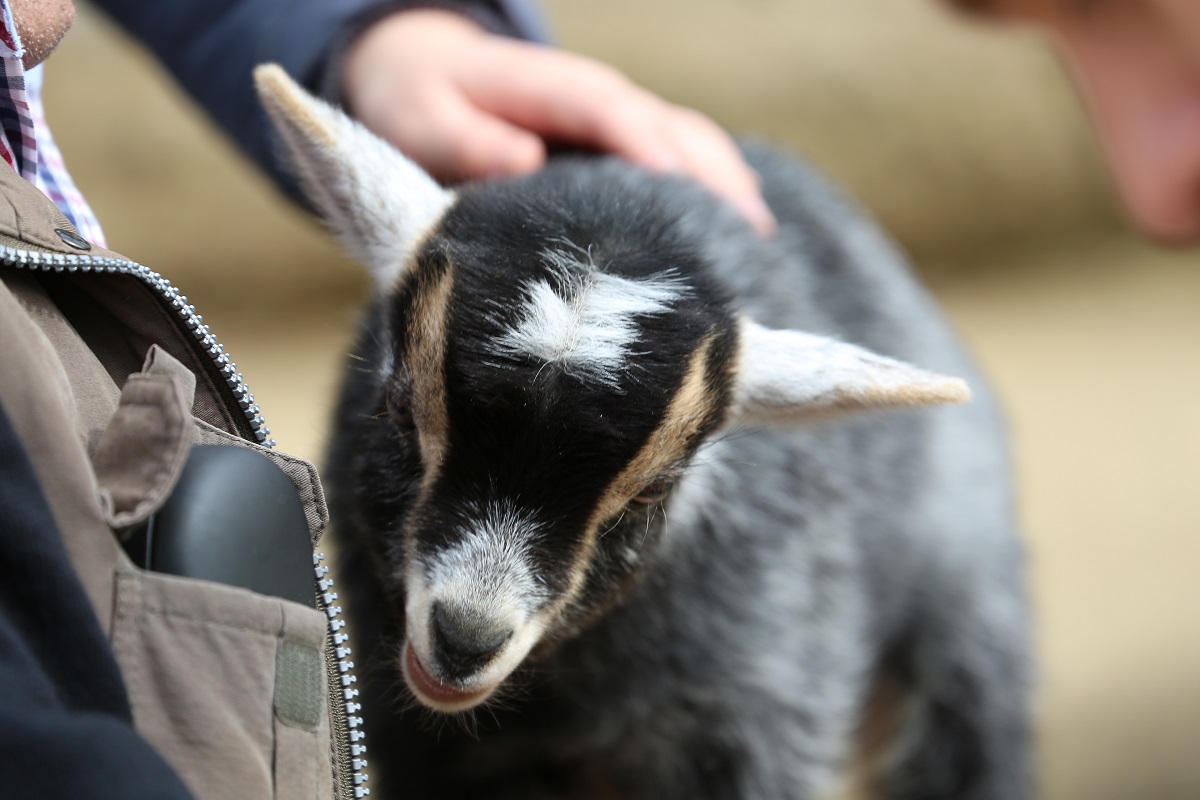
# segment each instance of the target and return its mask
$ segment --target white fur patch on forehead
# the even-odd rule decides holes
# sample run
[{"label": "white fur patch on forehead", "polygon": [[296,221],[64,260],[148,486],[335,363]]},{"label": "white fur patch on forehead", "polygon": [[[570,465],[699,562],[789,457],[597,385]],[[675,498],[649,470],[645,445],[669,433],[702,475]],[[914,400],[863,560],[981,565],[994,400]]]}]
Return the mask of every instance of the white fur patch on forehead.
[{"label": "white fur patch on forehead", "polygon": [[511,502],[489,502],[483,508],[467,508],[467,514],[473,521],[456,544],[438,553],[426,562],[426,579],[432,598],[454,598],[495,619],[530,618],[547,596],[544,585],[537,578],[529,557],[532,547],[543,534],[542,525],[529,514],[519,510]]},{"label": "white fur patch on forehead", "polygon": [[667,313],[673,303],[687,294],[687,286],[681,279],[668,272],[637,279],[602,272],[593,262],[589,252],[576,248],[574,252],[564,249],[546,249],[541,254],[561,288],[557,290],[548,279],[531,281],[524,286],[525,298],[516,326],[504,332],[494,344],[496,354],[508,357],[530,357],[544,364],[557,366],[569,375],[615,388],[619,387],[619,376],[630,367],[630,348],[637,337],[636,317]]}]

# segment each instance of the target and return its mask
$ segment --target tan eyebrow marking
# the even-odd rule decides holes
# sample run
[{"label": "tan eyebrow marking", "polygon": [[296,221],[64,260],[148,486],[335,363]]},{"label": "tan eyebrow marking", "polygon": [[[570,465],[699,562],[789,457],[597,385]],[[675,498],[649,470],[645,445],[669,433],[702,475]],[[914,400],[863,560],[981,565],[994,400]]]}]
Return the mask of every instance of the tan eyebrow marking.
[{"label": "tan eyebrow marking", "polygon": [[639,490],[684,456],[696,437],[719,411],[720,391],[708,378],[707,368],[710,352],[717,338],[715,332],[709,332],[689,358],[688,368],[659,425],[651,434],[641,449],[619,474],[608,484],[585,527],[585,539],[571,570],[571,583],[557,607],[562,608],[579,594],[586,576],[586,567],[594,553],[600,525],[618,514]]},{"label": "tan eyebrow marking", "polygon": [[405,351],[405,362],[410,365],[412,380],[412,399],[413,417],[417,426],[424,469],[421,494],[426,497],[442,466],[448,442],[448,420],[445,363],[445,351],[449,325],[449,303],[454,281],[453,265],[447,259],[439,270],[424,268],[415,277],[417,281],[410,313]]}]

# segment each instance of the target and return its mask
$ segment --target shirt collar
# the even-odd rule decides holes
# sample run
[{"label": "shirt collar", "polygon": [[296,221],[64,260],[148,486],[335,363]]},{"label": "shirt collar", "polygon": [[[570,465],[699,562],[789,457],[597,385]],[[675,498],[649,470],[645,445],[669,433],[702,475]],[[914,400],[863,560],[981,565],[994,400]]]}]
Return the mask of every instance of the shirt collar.
[{"label": "shirt collar", "polygon": [[0,156],[24,178],[32,182],[36,179],[37,165],[37,149],[36,134],[27,96],[25,73],[21,60],[24,50],[7,0],[0,0],[0,141]]},{"label": "shirt collar", "polygon": [[8,0],[0,0],[0,157],[23,178],[33,183],[56,204],[84,238],[102,246],[106,243],[102,230],[86,201],[73,183],[46,124],[40,98],[42,71],[41,64],[26,72],[22,63],[24,51]]}]

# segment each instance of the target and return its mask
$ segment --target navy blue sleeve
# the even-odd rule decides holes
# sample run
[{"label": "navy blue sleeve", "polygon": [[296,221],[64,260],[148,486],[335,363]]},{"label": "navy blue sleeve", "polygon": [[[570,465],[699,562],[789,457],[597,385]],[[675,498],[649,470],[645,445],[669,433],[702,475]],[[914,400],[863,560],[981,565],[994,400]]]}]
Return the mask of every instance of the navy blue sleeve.
[{"label": "navy blue sleeve", "polygon": [[253,90],[252,71],[257,64],[276,62],[301,84],[318,95],[329,88],[326,71],[339,60],[341,49],[369,24],[387,13],[416,6],[458,9],[495,32],[525,35],[533,17],[524,3],[507,0],[453,0],[417,2],[400,0],[98,0],[96,4],[110,15],[121,27],[145,44],[174,77],[249,158],[265,170],[293,198],[299,197],[295,184],[277,160],[272,130]]},{"label": "navy blue sleeve", "polygon": [[191,796],[178,777],[133,727],[129,703],[116,661],[82,586],[70,564],[55,523],[26,454],[4,411],[0,406],[0,754],[0,795],[8,799],[57,798],[122,799],[148,797],[184,800]]}]

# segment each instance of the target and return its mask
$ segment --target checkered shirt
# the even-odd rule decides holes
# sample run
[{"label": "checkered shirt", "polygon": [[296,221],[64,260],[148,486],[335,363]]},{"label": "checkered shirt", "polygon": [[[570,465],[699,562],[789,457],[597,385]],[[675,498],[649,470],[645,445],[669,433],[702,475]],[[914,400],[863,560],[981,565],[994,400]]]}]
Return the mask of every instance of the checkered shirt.
[{"label": "checkered shirt", "polygon": [[45,119],[41,101],[42,67],[38,66],[27,72],[22,65],[23,48],[17,36],[8,0],[0,0],[0,157],[22,177],[34,184],[46,194],[71,221],[82,237],[104,247],[105,241],[102,230],[92,211],[71,179]]}]

